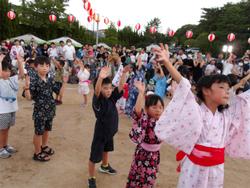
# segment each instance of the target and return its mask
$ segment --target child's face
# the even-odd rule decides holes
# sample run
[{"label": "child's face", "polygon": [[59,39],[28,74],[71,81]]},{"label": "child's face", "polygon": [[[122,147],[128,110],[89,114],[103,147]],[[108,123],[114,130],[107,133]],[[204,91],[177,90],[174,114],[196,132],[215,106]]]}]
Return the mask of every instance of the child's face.
[{"label": "child's face", "polygon": [[163,112],[164,108],[159,100],[156,105],[148,106],[150,107],[146,108],[147,114],[151,117],[157,120],[158,120]]},{"label": "child's face", "polygon": [[216,83],[212,84],[211,88],[207,89],[204,89],[203,92],[204,96],[209,99],[212,103],[219,105],[224,105],[228,104],[229,98],[229,90],[230,88],[228,83]]},{"label": "child's face", "polygon": [[2,77],[5,81],[6,80],[10,77],[11,73],[11,72],[8,68],[7,70],[3,70],[2,73]]},{"label": "child's face", "polygon": [[38,64],[36,68],[37,71],[39,75],[44,76],[46,76],[49,71],[50,65],[45,63],[43,64]]},{"label": "child's face", "polygon": [[101,93],[105,98],[109,98],[111,95],[113,90],[111,82],[110,84],[103,84],[101,87]]}]

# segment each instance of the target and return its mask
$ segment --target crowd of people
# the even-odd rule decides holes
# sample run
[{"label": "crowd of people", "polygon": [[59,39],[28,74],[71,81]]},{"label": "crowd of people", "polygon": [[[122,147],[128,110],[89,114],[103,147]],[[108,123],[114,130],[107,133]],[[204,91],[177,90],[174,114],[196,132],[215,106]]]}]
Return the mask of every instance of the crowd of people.
[{"label": "crowd of people", "polygon": [[[65,45],[62,40],[58,46],[54,43],[38,46],[33,39],[28,45],[23,41],[16,40],[11,45],[8,40],[1,43],[0,60],[0,158],[8,158],[18,151],[8,144],[8,129],[15,124],[15,114],[18,109],[17,105],[18,79],[24,79],[23,97],[34,102],[33,114],[34,126],[34,151],[33,160],[41,162],[47,162],[55,152],[48,144],[49,136],[52,127],[57,105],[62,105],[64,92],[67,83],[78,83],[78,93],[83,96],[81,105],[84,109],[88,104],[88,96],[90,92],[90,84],[93,83],[94,91],[92,105],[96,118],[95,127],[88,166],[89,170],[88,184],[90,188],[96,188],[95,164],[102,161],[99,171],[108,174],[117,174],[116,170],[112,168],[108,158],[109,152],[114,150],[114,137],[118,130],[119,114],[123,113],[132,119],[133,125],[129,136],[132,141],[137,144],[127,182],[126,188],[154,187],[160,162],[160,147],[163,141],[176,148],[179,152],[176,157],[180,162],[179,171],[181,172],[178,184],[179,188],[200,187],[223,187],[224,163],[225,154],[235,158],[250,159],[250,136],[248,131],[250,106],[250,50],[247,50],[243,57],[238,58],[233,52],[225,56],[222,52],[215,59],[209,51],[204,56],[201,52],[193,53],[187,53],[181,47],[178,52],[170,52],[167,45],[151,48],[148,52],[145,48],[137,49],[133,46],[129,49],[118,45],[109,50],[101,46],[95,48],[87,44],[76,50],[69,38]],[[165,108],[166,98],[171,101]]]}]

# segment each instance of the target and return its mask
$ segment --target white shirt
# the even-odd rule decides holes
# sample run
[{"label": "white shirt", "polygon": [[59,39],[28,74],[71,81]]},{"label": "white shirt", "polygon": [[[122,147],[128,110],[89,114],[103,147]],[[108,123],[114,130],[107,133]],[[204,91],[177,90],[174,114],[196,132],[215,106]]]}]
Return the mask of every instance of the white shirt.
[{"label": "white shirt", "polygon": [[223,70],[222,74],[225,75],[231,74],[232,73],[233,65],[234,64],[229,63],[226,61],[224,62],[223,63]]},{"label": "white shirt", "polygon": [[64,56],[65,60],[72,60],[70,61],[74,60],[75,49],[74,46],[70,45],[72,46],[65,45],[63,48]]},{"label": "white shirt", "polygon": [[56,48],[49,48],[48,51],[49,57],[58,57],[58,53]]},{"label": "white shirt", "polygon": [[17,56],[17,54],[18,54],[23,57],[24,57],[24,51],[22,47],[23,46],[12,46],[10,53],[10,56],[11,60],[15,60]]},{"label": "white shirt", "polygon": [[11,77],[7,80],[0,79],[0,114],[7,113],[16,112],[18,109],[17,101],[18,85],[18,76],[16,75]]}]

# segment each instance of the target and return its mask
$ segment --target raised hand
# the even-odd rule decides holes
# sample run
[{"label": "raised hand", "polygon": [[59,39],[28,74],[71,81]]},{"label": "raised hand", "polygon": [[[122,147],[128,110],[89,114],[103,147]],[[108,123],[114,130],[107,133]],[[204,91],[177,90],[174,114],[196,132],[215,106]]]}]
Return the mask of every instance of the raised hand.
[{"label": "raised hand", "polygon": [[161,62],[165,62],[163,63],[168,62],[169,62],[169,56],[170,58],[169,53],[168,45],[166,44],[164,48],[164,46],[161,42],[160,44],[160,48],[155,48],[154,51],[156,55],[156,61]]},{"label": "raised hand", "polygon": [[123,73],[128,73],[129,72],[131,67],[129,66],[131,65],[126,65],[123,69]]},{"label": "raised hand", "polygon": [[108,77],[110,73],[110,67],[108,66],[106,66],[102,68],[99,74],[99,77],[103,79]]},{"label": "raised hand", "polygon": [[145,83],[144,83],[140,81],[135,81],[134,84],[136,88],[137,88],[139,92],[144,94],[145,92]]}]

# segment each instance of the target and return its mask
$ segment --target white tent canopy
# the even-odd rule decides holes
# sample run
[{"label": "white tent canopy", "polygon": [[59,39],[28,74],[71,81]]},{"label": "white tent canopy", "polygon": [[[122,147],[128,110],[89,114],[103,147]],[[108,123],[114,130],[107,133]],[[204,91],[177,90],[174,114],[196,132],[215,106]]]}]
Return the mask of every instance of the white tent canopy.
[{"label": "white tent canopy", "polygon": [[110,48],[107,44],[103,43],[99,43],[99,44],[93,46],[94,49],[98,48],[96,47],[101,47],[102,46],[107,49],[111,50],[111,46]]},{"label": "white tent canopy", "polygon": [[48,41],[50,43],[55,42],[53,43],[59,44],[60,41],[64,41],[66,43],[67,40],[70,39],[73,45],[73,46],[78,47],[79,47],[79,48],[83,46],[82,44],[69,37],[63,36],[65,37],[62,37]]},{"label": "white tent canopy", "polygon": [[48,42],[44,40],[31,34],[26,34],[24,35],[18,36],[10,39],[11,43],[12,42],[17,39],[17,40],[21,40],[21,39],[25,41],[25,43],[30,43],[31,39],[32,39],[32,37],[37,44],[42,44]]}]

